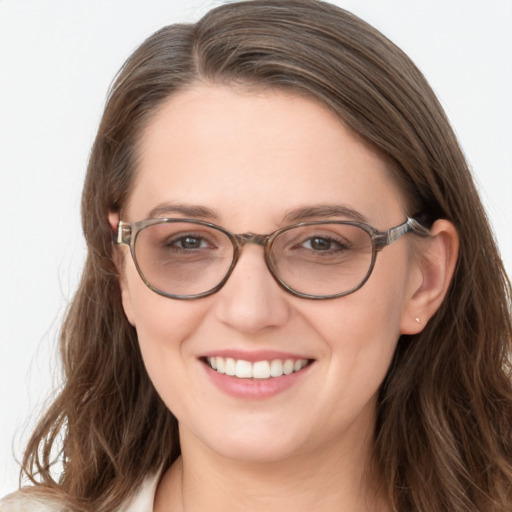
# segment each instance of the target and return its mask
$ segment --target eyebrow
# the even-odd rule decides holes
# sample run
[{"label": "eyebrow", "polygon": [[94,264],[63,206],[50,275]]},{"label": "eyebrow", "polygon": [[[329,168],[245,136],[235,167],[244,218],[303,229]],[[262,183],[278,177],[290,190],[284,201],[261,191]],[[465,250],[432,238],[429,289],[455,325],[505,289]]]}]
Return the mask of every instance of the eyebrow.
[{"label": "eyebrow", "polygon": [[153,208],[149,213],[148,218],[156,218],[169,216],[171,214],[181,214],[187,217],[201,219],[214,220],[219,218],[219,214],[214,210],[203,206],[164,202]]},{"label": "eyebrow", "polygon": [[287,212],[283,218],[284,222],[288,222],[295,223],[303,221],[315,219],[340,218],[366,223],[368,222],[367,218],[359,212],[350,207],[345,205],[327,204],[323,204],[319,205],[315,205],[298,208]]},{"label": "eyebrow", "polygon": [[[368,221],[366,217],[356,210],[346,205],[323,204],[297,208],[286,212],[283,218],[283,223],[295,223],[315,219],[340,218],[358,221],[366,223]],[[180,214],[186,217],[199,219],[212,220],[217,220],[221,217],[216,210],[200,205],[182,204],[178,203],[164,202],[153,208],[149,213],[148,218],[153,218],[166,217],[172,214]]]}]

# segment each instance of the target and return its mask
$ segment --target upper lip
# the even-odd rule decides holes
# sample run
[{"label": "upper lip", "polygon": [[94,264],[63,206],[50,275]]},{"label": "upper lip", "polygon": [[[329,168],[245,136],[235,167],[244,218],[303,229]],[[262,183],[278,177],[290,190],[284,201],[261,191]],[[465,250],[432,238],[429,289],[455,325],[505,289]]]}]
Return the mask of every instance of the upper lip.
[{"label": "upper lip", "polygon": [[217,350],[206,353],[201,356],[203,358],[214,357],[231,358],[237,360],[244,360],[250,362],[280,360],[285,360],[289,359],[294,360],[313,359],[307,355],[273,350],[262,350],[250,351],[240,350],[225,349],[221,350]]}]

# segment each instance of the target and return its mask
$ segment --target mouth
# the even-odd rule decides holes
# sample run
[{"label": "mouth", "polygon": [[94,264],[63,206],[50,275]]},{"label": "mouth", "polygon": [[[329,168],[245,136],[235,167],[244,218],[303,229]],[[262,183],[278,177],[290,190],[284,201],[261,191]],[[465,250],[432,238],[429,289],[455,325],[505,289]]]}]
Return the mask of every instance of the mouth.
[{"label": "mouth", "polygon": [[314,360],[304,359],[281,359],[263,360],[252,362],[245,360],[226,357],[214,356],[202,358],[203,363],[216,372],[241,379],[252,379],[263,380],[275,378],[299,372],[311,364]]}]

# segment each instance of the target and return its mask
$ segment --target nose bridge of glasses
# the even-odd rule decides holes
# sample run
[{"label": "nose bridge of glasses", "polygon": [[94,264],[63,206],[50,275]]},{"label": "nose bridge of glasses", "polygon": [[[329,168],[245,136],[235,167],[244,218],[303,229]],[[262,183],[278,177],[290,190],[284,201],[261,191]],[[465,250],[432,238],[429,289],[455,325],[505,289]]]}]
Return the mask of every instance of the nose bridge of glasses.
[{"label": "nose bridge of glasses", "polygon": [[235,244],[235,252],[233,256],[233,260],[230,271],[227,276],[229,276],[239,261],[243,247],[247,244],[252,244],[262,246],[265,255],[264,258],[267,268],[274,277],[274,273],[272,269],[269,265],[267,252],[268,250],[268,242],[270,238],[270,235],[266,235],[251,233],[244,233],[242,234],[232,234],[231,237]]},{"label": "nose bridge of glasses", "polygon": [[235,235],[235,238],[239,246],[242,247],[247,244],[252,244],[259,245],[265,247],[267,243],[269,237],[268,235],[264,235],[252,233],[246,233],[242,234]]}]

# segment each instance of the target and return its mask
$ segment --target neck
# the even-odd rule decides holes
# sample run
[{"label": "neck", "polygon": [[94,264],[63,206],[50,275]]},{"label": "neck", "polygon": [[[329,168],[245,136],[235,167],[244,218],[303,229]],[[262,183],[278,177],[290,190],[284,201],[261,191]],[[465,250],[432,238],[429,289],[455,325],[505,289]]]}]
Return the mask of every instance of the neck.
[{"label": "neck", "polygon": [[275,512],[282,510],[332,512],[341,510],[363,512],[384,512],[389,510],[368,483],[367,470],[370,455],[369,450],[371,444],[368,437],[362,442],[347,444],[336,442],[325,444],[322,451],[316,450],[310,453],[302,453],[280,461],[248,462],[224,458],[203,445],[189,432],[181,428],[182,455],[164,475],[157,490],[154,512],[198,512],[206,510],[210,512],[222,512],[229,508],[230,512],[260,511]]}]

